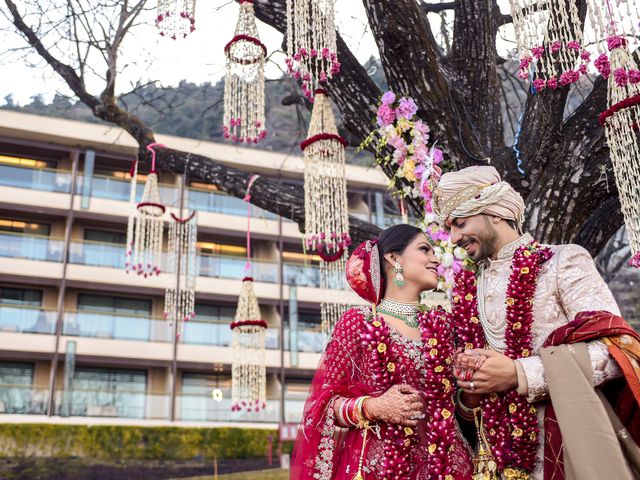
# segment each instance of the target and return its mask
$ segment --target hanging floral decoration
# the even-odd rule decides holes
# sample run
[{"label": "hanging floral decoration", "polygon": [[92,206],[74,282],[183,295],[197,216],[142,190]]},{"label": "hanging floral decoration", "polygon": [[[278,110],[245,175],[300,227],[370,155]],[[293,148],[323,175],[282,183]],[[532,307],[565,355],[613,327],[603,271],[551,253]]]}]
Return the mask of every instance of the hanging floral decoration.
[{"label": "hanging floral decoration", "polygon": [[[528,478],[534,467],[540,438],[536,408],[528,402],[515,389],[499,394],[494,393],[481,402],[482,414],[493,454],[505,478],[524,479]],[[537,281],[542,267],[553,255],[552,250],[540,246],[536,241],[519,248],[514,254],[506,297],[507,304],[505,337],[506,345],[505,355],[512,359],[525,358],[531,356],[532,350],[533,301],[537,286]],[[487,344],[478,308],[477,278],[473,272],[463,270],[457,276],[457,283],[453,293],[452,314],[458,346],[464,348],[485,348]]]},{"label": "hanging floral decoration", "polygon": [[226,71],[224,97],[224,109],[223,132],[225,138],[237,143],[255,144],[264,139],[267,133],[265,125],[265,78],[264,73],[267,50],[265,46],[259,39],[253,5],[253,0],[239,0],[240,6],[240,12],[233,39],[225,46],[226,62]]},{"label": "hanging floral decoration", "polygon": [[170,38],[174,40],[181,38],[185,38],[195,30],[195,0],[158,0],[157,9],[157,13],[155,22],[161,36]]},{"label": "hanging floral decoration", "polygon": [[141,201],[136,204],[136,197],[138,162],[135,160],[131,171],[130,212],[128,219],[125,268],[127,273],[131,271],[146,277],[160,274],[161,268],[165,206],[161,203],[156,170],[156,154],[154,147],[164,147],[164,145],[153,143],[146,147],[152,154],[152,166],[147,178]]},{"label": "hanging floral decoration", "polygon": [[251,207],[250,200],[250,189],[259,176],[255,174],[249,181],[245,200],[248,206],[247,247],[247,263],[245,267],[246,276],[243,280],[234,321],[230,326],[232,333],[232,348],[233,352],[232,367],[232,411],[258,412],[266,408],[266,371],[265,356],[267,323],[262,319],[259,305],[254,289],[253,278],[248,275],[251,269],[250,230]]},{"label": "hanging floral decoration", "polygon": [[[329,98],[324,90],[317,89],[307,138],[301,145],[304,155],[305,227],[305,246],[307,251],[318,253],[322,260],[320,271],[321,289],[345,289],[344,274],[346,262],[346,252],[350,244],[345,159],[346,140],[339,136]],[[322,319],[323,331],[328,337],[345,306],[326,301],[322,306]]]},{"label": "hanging floral decoration", "polygon": [[309,100],[313,101],[313,92],[322,84],[340,72],[340,65],[337,55],[335,17],[333,2],[324,0],[287,0],[287,56],[286,63],[289,75],[301,81],[303,93]]},{"label": "hanging floral decoration", "polygon": [[631,53],[630,42],[634,43],[633,47],[638,48],[640,29],[627,15],[635,15],[636,22],[640,11],[640,2],[630,1],[624,5],[618,2],[604,10],[598,9],[595,3],[589,6],[593,9],[591,20],[599,30],[601,36],[607,35],[606,42],[608,54],[602,52],[596,61],[596,65],[601,74],[608,79],[608,109],[599,115],[599,123],[604,126],[622,209],[633,254],[629,264],[640,269],[640,139],[638,125],[640,125],[640,71],[637,63]]},{"label": "hanging floral decoration", "polygon": [[540,91],[546,88],[553,89],[574,83],[586,72],[592,54],[584,47],[582,26],[580,20],[576,0],[550,0],[543,3],[538,0],[511,0],[511,11],[520,61],[519,66],[519,77],[526,80],[530,77],[530,70],[534,70],[533,83],[536,90]]},{"label": "hanging floral decoration", "polygon": [[197,256],[196,252],[197,238],[197,215],[195,211],[183,219],[171,212],[168,237],[168,269],[176,275],[176,280],[171,288],[166,289],[165,293],[164,316],[171,326],[176,325],[176,335],[178,339],[182,334],[184,323],[192,319],[195,315],[195,286],[197,274]]}]

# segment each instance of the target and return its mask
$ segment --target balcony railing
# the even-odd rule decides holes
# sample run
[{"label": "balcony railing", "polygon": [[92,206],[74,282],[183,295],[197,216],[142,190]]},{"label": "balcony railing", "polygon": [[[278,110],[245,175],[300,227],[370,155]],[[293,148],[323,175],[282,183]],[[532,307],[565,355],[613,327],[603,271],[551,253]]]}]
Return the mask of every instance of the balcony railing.
[{"label": "balcony railing", "polygon": [[61,262],[63,253],[64,244],[63,240],[45,236],[33,235],[27,235],[20,233],[2,232],[0,235],[0,256],[5,257],[44,261]]},{"label": "balcony railing", "polygon": [[[69,259],[70,263],[94,266],[116,268],[123,268],[125,259],[125,245],[86,241],[73,241],[70,245]],[[207,254],[198,255],[197,266],[199,276],[214,278],[241,279],[245,276],[245,258],[231,256]],[[283,267],[285,284],[313,287],[320,287],[319,267],[312,264],[305,265],[293,263],[285,263]],[[277,262],[273,262],[261,260],[252,260],[252,269],[251,274],[256,281],[270,283],[278,283],[279,270]],[[30,247],[26,245],[25,249],[28,254],[35,256],[35,253],[29,253]],[[21,242],[13,238],[17,245]],[[167,266],[163,258],[163,266]],[[169,271],[165,267],[164,271]]]},{"label": "balcony railing", "polygon": [[5,165],[0,165],[0,185],[18,188],[51,192],[70,193],[72,177],[69,171],[44,168],[40,169],[25,167]]},{"label": "balcony railing", "polygon": [[[89,389],[72,387],[69,391],[57,390],[55,397],[55,408],[56,414],[63,416],[168,420],[170,416],[171,394],[166,392],[152,392],[111,388],[97,388]],[[197,422],[245,422],[258,423],[262,422],[277,423],[279,419],[280,399],[268,399],[266,409],[259,412],[231,412],[231,389],[223,389],[221,401],[214,400],[210,394],[192,394],[184,393],[176,397],[177,420]],[[16,384],[0,384],[0,414],[21,414],[42,415],[46,414],[49,389],[32,385]],[[301,418],[305,399],[287,397],[285,401],[285,414],[287,422],[299,422]]]},{"label": "balcony railing", "polygon": [[10,384],[0,384],[0,414],[46,414],[49,390],[45,388],[21,384],[14,385]]},{"label": "balcony railing", "polygon": [[89,310],[65,311],[63,330],[64,335],[71,336],[151,342],[171,342],[171,326],[165,320],[146,316],[117,314],[110,312],[87,311]]},{"label": "balcony railing", "polygon": [[[64,312],[62,335],[90,338],[168,343],[172,341],[173,329],[165,319],[148,316],[123,314],[86,310],[76,310]],[[54,335],[57,315],[56,310],[37,307],[0,304],[0,332],[32,333]],[[197,316],[185,324],[180,340],[183,344],[227,347],[231,346],[231,331],[229,327],[231,320],[221,321],[209,320]],[[298,325],[297,338],[297,351],[318,353],[323,352],[325,341],[319,325],[302,323]],[[279,327],[268,327],[266,334],[266,348],[271,349],[279,349]],[[291,330],[286,326],[284,349],[290,350]]]},{"label": "balcony railing", "polygon": [[56,311],[42,308],[25,306],[0,304],[0,332],[32,333],[43,334],[54,334],[57,315]]}]

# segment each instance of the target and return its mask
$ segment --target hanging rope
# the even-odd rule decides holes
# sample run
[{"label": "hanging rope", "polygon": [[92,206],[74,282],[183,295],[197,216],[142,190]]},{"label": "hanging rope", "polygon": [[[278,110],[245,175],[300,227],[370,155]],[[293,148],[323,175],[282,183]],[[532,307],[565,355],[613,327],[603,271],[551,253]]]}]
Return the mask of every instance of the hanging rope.
[{"label": "hanging rope", "polygon": [[256,180],[261,176],[255,173],[249,180],[247,188],[247,192],[243,200],[247,203],[247,232],[246,239],[247,261],[245,265],[245,277],[250,276],[251,270],[251,202],[251,196],[250,192],[251,188]]}]

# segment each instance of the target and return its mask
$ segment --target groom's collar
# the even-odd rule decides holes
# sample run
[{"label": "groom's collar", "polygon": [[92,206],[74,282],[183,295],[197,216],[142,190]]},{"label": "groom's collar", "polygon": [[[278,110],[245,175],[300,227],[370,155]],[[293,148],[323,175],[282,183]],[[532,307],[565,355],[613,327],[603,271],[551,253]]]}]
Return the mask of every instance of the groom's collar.
[{"label": "groom's collar", "polygon": [[491,264],[491,262],[509,259],[512,259],[517,249],[523,245],[530,243],[534,240],[532,236],[528,233],[525,233],[514,241],[506,245],[500,249],[495,260],[490,259],[486,259],[479,262],[478,265],[481,269],[485,268]]}]

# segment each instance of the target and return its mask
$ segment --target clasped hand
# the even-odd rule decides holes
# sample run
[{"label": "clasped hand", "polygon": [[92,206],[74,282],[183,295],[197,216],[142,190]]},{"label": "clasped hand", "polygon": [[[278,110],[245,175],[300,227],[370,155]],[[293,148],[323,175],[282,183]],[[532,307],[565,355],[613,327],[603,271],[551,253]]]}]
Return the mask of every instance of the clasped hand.
[{"label": "clasped hand", "polygon": [[417,390],[408,385],[401,384],[393,386],[379,397],[371,397],[367,399],[364,406],[367,416],[370,420],[379,421],[409,427],[416,427],[419,419],[424,418],[423,410],[424,406],[421,400],[421,396]]},{"label": "clasped hand", "polygon": [[506,356],[492,350],[478,349],[472,349],[459,352],[456,356],[454,364],[454,374],[460,387],[468,394],[477,395],[503,392],[518,387],[517,369],[514,361]]}]

